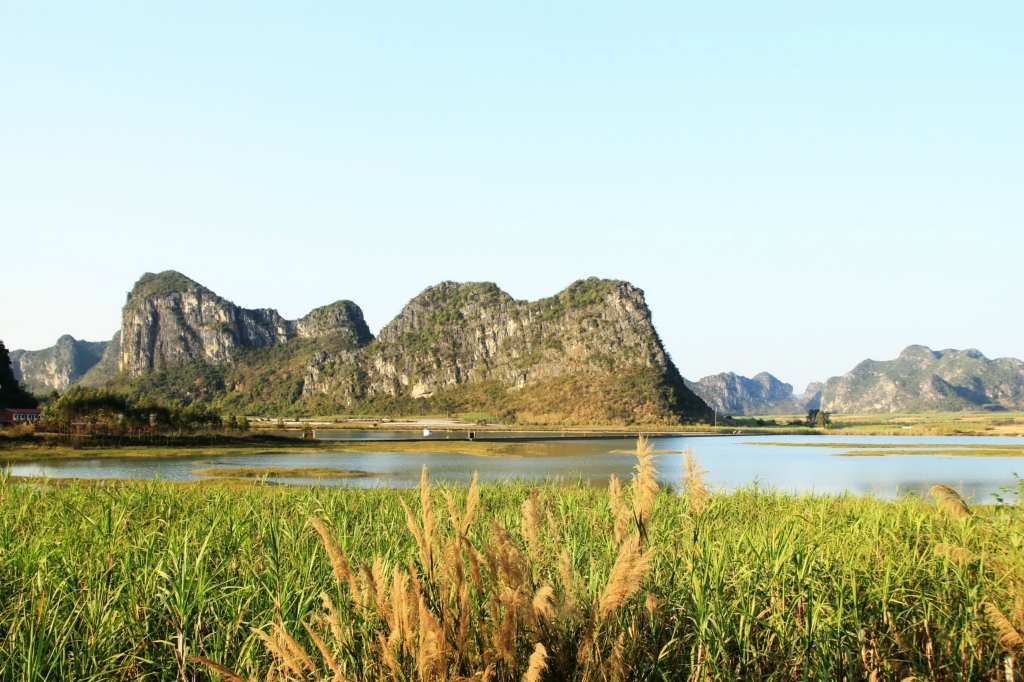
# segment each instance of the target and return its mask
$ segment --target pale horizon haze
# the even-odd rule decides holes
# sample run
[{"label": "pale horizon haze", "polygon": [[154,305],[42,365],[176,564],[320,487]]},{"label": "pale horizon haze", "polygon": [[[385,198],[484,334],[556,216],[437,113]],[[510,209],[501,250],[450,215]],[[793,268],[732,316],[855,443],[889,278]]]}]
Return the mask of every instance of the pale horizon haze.
[{"label": "pale horizon haze", "polygon": [[643,290],[664,344],[685,377],[767,371],[802,392],[807,383],[843,373],[865,358],[892,359],[908,344],[979,349],[991,358],[1024,354],[1024,3],[644,3],[0,2],[0,221],[3,243],[0,337],[10,350],[47,348],[61,335],[105,341],[117,330],[126,293],[142,273],[176,269],[243,307],[274,307],[290,319],[340,298],[356,301],[375,334],[421,289],[441,281],[492,281],[517,299],[542,299],[587,276],[628,280]]}]

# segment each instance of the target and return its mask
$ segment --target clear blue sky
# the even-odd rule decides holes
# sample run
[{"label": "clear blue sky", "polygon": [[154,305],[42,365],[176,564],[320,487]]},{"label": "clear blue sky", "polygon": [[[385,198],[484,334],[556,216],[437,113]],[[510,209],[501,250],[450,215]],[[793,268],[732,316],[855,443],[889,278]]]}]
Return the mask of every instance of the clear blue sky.
[{"label": "clear blue sky", "polygon": [[980,349],[991,357],[1024,354],[1024,2],[999,3],[528,3],[0,2],[0,224],[3,234],[0,336],[10,348],[44,348],[64,333],[91,340],[108,339],[118,327],[125,294],[142,272],[177,269],[246,307],[275,307],[290,318],[342,297],[358,302],[375,332],[421,289],[442,280],[492,280],[517,298],[536,300],[587,276],[628,279],[645,290],[662,338],[685,376],[768,370],[797,387],[847,371],[861,358],[891,359],[907,344]]}]

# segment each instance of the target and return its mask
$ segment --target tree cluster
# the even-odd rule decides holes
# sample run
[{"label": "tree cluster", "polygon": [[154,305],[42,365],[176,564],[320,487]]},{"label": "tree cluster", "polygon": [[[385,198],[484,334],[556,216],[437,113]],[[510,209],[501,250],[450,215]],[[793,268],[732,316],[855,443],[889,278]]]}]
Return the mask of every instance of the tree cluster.
[{"label": "tree cluster", "polygon": [[807,422],[809,425],[821,428],[830,428],[832,424],[829,413],[819,409],[812,409],[808,411]]},{"label": "tree cluster", "polygon": [[84,387],[74,387],[44,407],[43,426],[62,432],[84,429],[99,430],[121,434],[128,433],[166,431],[191,432],[201,427],[218,428],[223,425],[221,414],[216,408],[197,402],[184,407],[163,404],[151,399],[135,401],[107,389],[92,389]]},{"label": "tree cluster", "polygon": [[9,353],[4,343],[0,340],[0,408],[35,408],[38,403],[34,396],[21,385],[16,379],[13,372],[13,368]]}]

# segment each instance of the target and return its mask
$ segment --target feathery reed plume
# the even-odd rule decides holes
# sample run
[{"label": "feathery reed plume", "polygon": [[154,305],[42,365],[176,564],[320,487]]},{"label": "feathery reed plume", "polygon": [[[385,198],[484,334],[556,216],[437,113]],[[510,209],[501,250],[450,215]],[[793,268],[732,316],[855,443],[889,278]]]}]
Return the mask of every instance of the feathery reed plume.
[{"label": "feathery reed plume", "polygon": [[283,623],[272,623],[271,627],[288,656],[287,663],[294,669],[303,668],[314,674],[317,678],[317,668],[304,648],[293,638],[289,635],[283,626]]},{"label": "feathery reed plume", "polygon": [[985,606],[985,613],[990,623],[1000,635],[1000,641],[1007,650],[1013,651],[1024,646],[1024,639],[1015,627],[1010,622],[1008,618],[992,603],[988,602]]},{"label": "feathery reed plume", "polygon": [[221,675],[229,682],[249,682],[224,666],[204,657],[198,656],[190,656],[189,658],[192,662],[200,664],[212,671]]},{"label": "feathery reed plume", "polygon": [[377,631],[377,646],[380,662],[394,674],[401,674],[401,665],[395,657],[390,643],[385,637],[383,632]]},{"label": "feathery reed plume", "polygon": [[256,628],[252,628],[253,633],[264,642],[265,647],[279,664],[301,678],[306,676],[307,668],[305,661],[295,655],[295,652],[291,651],[289,645],[281,639],[280,634],[283,629],[278,627],[276,623],[272,623],[272,635]]},{"label": "feathery reed plume", "polygon": [[634,537],[622,545],[609,577],[608,582],[599,600],[599,613],[601,617],[605,617],[626,603],[628,599],[639,591],[645,574],[650,563],[652,552],[642,552],[639,539]]},{"label": "feathery reed plume", "polygon": [[518,588],[524,584],[527,568],[523,555],[516,546],[507,530],[496,521],[491,520],[490,528],[497,546],[496,561],[501,573],[494,577],[503,575],[505,584],[514,589]]},{"label": "feathery reed plume", "polygon": [[467,495],[464,515],[460,515],[456,505],[454,496],[451,491],[445,491],[444,495],[447,504],[452,527],[458,537],[465,537],[474,520],[479,502],[478,473],[474,472],[473,478]]},{"label": "feathery reed plume", "polygon": [[649,522],[651,510],[658,490],[657,479],[657,471],[654,465],[653,447],[645,436],[640,434],[637,441],[636,452],[638,462],[635,468],[636,472],[632,480],[633,498],[633,516],[639,527],[642,535],[646,535],[646,528]]},{"label": "feathery reed plume", "polygon": [[621,485],[619,480],[613,473],[610,477],[609,488],[609,505],[614,518],[614,537],[616,544],[621,544],[625,538],[626,534],[631,518],[629,509],[623,499]]},{"label": "feathery reed plume", "polygon": [[419,639],[419,649],[417,653],[417,666],[421,680],[428,680],[434,677],[437,669],[443,662],[444,632],[442,627],[428,607],[422,595],[419,601],[419,622],[420,626]]},{"label": "feathery reed plume", "polygon": [[934,485],[929,491],[929,495],[935,497],[937,501],[937,505],[953,519],[959,519],[971,517],[971,512],[966,504],[959,494],[951,487],[944,485]]},{"label": "feathery reed plume", "polygon": [[935,546],[934,551],[936,555],[948,557],[953,561],[957,563],[969,563],[978,559],[978,555],[967,548],[946,543],[941,543]]},{"label": "feathery reed plume", "polygon": [[462,521],[456,505],[455,499],[452,491],[444,491],[443,495],[445,499],[448,510],[450,522],[452,527],[458,535],[462,525]]},{"label": "feathery reed plume", "polygon": [[711,498],[705,482],[706,471],[702,469],[700,460],[696,457],[695,452],[691,447],[687,446],[683,451],[684,467],[684,474],[682,478],[684,489],[688,495],[689,508],[695,513],[701,513]]},{"label": "feathery reed plume", "polygon": [[536,558],[540,550],[540,540],[541,526],[543,519],[542,507],[537,490],[533,489],[530,493],[529,497],[525,500],[521,508],[522,514],[522,533],[532,556]]},{"label": "feathery reed plume", "polygon": [[324,659],[328,666],[334,674],[336,678],[340,678],[342,674],[341,668],[336,659],[321,636],[307,623],[303,622],[303,626],[311,638]]},{"label": "feathery reed plume", "polygon": [[434,567],[434,559],[435,531],[436,523],[431,502],[429,481],[427,468],[424,464],[421,475],[420,496],[422,521],[419,523],[403,499],[401,503],[406,516],[408,528],[416,540],[419,551],[421,565],[428,578],[433,575]]},{"label": "feathery reed plume", "polygon": [[534,612],[537,618],[546,621],[550,621],[554,615],[554,592],[552,587],[547,584],[543,584],[536,592],[532,600],[532,604]]},{"label": "feathery reed plume", "polygon": [[369,573],[368,578],[370,583],[376,609],[378,613],[385,621],[390,629],[395,628],[394,618],[388,600],[386,579],[385,576],[385,569],[382,558],[379,555],[375,557]]},{"label": "feathery reed plume", "polygon": [[353,600],[358,596],[358,587],[347,557],[339,544],[321,519],[315,516],[310,519],[311,524],[321,537],[333,569],[335,578],[339,586],[347,583]]},{"label": "feathery reed plume", "polygon": [[[407,522],[407,526],[416,541],[422,563],[424,557],[429,557],[429,549],[426,544],[424,536],[420,525],[404,500],[400,500],[400,502],[405,514]],[[427,570],[427,565],[424,563],[424,569]]]},{"label": "feathery reed plume", "polygon": [[393,569],[392,584],[390,594],[395,621],[395,626],[391,634],[394,641],[389,640],[389,644],[393,645],[400,644],[404,649],[410,656],[415,649],[415,641],[414,636],[417,623],[417,613],[413,606],[415,601],[410,592],[410,584],[409,575],[397,565]]},{"label": "feathery reed plume", "polygon": [[522,678],[522,682],[539,682],[541,678],[541,673],[548,667],[547,660],[547,652],[545,648],[541,643],[536,643],[534,650],[529,659],[528,669]]},{"label": "feathery reed plume", "polygon": [[342,626],[340,620],[340,616],[335,606],[330,598],[327,594],[322,592],[320,595],[321,602],[324,610],[324,616],[336,645],[340,648],[343,644],[344,640]]},{"label": "feathery reed plume", "polygon": [[472,608],[470,598],[470,586],[468,582],[462,582],[458,589],[459,611],[459,619],[455,647],[455,652],[457,659],[457,664],[468,664],[470,654],[469,647],[469,642],[471,626]]},{"label": "feathery reed plume", "polygon": [[420,490],[420,494],[422,518],[422,525],[424,541],[428,551],[427,562],[432,566],[433,553],[432,552],[435,542],[435,517],[433,511],[430,494],[430,487],[427,467],[425,464],[422,468]]},{"label": "feathery reed plume", "polygon": [[623,661],[624,647],[626,632],[622,632],[613,644],[611,652],[604,666],[604,678],[612,682],[619,682],[623,677]]},{"label": "feathery reed plume", "polygon": [[462,527],[458,529],[461,536],[465,536],[474,522],[479,506],[478,472],[474,472],[469,491],[467,495],[465,510],[462,520]]},{"label": "feathery reed plume", "polygon": [[656,596],[650,592],[646,592],[645,606],[649,615],[653,618],[657,615],[659,603]]},{"label": "feathery reed plume", "polygon": [[[422,682],[518,679],[537,682],[545,675],[560,679],[580,671],[579,679],[614,681],[628,676],[634,641],[638,639],[644,605],[637,596],[654,557],[643,545],[658,489],[650,444],[641,436],[637,450],[638,465],[626,500],[618,480],[613,477],[611,506],[616,518],[619,551],[604,587],[593,585],[599,569],[594,556],[589,556],[590,580],[575,575],[570,543],[558,542],[566,513],[545,503],[536,489],[522,505],[522,533],[511,533],[494,517],[489,518],[489,544],[477,551],[469,534],[481,504],[475,477],[461,509],[454,492],[442,489],[452,526],[436,524],[426,468],[422,472],[418,515],[402,500],[406,521],[417,546],[397,563],[380,555],[352,564],[322,519],[309,519],[322,539],[338,585],[348,585],[353,601],[338,608],[326,593],[320,593],[321,608],[300,625],[316,661],[285,629],[280,615],[264,630],[253,629],[273,663],[260,677],[270,680],[418,679]],[[194,659],[213,672],[230,675],[229,682],[237,682],[243,678],[216,663]],[[652,617],[660,617],[657,599],[648,592],[645,606]],[[631,604],[631,622],[614,628],[627,602]]]}]

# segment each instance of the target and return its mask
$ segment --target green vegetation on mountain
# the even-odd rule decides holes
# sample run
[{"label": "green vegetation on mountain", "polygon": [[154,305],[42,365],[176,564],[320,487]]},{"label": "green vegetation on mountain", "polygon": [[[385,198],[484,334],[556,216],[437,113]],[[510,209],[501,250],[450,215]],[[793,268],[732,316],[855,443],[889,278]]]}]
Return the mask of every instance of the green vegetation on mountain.
[{"label": "green vegetation on mountain", "polygon": [[165,271],[158,273],[144,273],[133,287],[129,295],[129,300],[141,301],[147,299],[162,298],[192,290],[199,291],[209,297],[220,299],[217,295],[209,289],[180,273],[175,271]]},{"label": "green vegetation on mountain", "polygon": [[92,388],[98,388],[104,385],[117,374],[120,357],[120,330],[118,330],[110,341],[106,342],[102,356],[96,364],[89,368],[87,372],[78,379],[75,384]]},{"label": "green vegetation on mountain", "polygon": [[357,416],[391,415],[395,416],[461,414],[479,412],[501,422],[552,426],[570,424],[624,426],[635,425],[668,426],[680,423],[679,414],[690,410],[685,398],[678,395],[673,384],[661,373],[648,367],[629,372],[604,373],[597,376],[573,375],[560,377],[512,392],[495,380],[461,384],[426,397],[414,398],[408,395],[383,395],[369,398],[350,408],[340,405],[320,404],[327,414],[351,414]]},{"label": "green vegetation on mountain", "polygon": [[183,404],[199,401],[215,404],[227,412],[264,416],[297,416],[301,414],[336,414],[341,405],[329,400],[312,401],[309,406],[300,400],[310,360],[319,352],[348,353],[354,349],[350,339],[344,336],[329,335],[315,338],[296,338],[284,343],[265,348],[241,348],[236,352],[232,363],[210,364],[197,359],[173,368],[151,371],[134,378],[122,373],[116,375],[107,383],[111,388],[137,400],[146,397],[155,397]]},{"label": "green vegetation on mountain", "polygon": [[60,392],[77,383],[103,358],[108,346],[108,342],[93,342],[78,340],[69,335],[64,335],[59,338],[54,346],[36,351],[17,350],[11,353],[12,366],[16,376],[28,390],[38,395],[46,394],[54,390]]},{"label": "green vegetation on mountain", "polygon": [[833,377],[826,382],[821,397],[821,408],[830,412],[863,414],[904,412],[913,413],[1016,409],[1024,409],[1024,362],[1011,358],[989,359],[977,350],[949,350],[935,351],[923,346],[908,346],[896,360],[885,361],[866,360],[841,377]]},{"label": "green vegetation on mountain", "polygon": [[558,294],[535,302],[517,301],[492,283],[442,283],[422,291],[373,339],[357,305],[345,300],[320,308],[298,321],[283,320],[274,310],[243,310],[176,272],[144,276],[129,295],[120,334],[120,372],[109,380],[110,387],[136,400],[148,397],[184,404],[201,400],[227,412],[274,416],[337,414],[386,416],[475,412],[490,414],[505,421],[532,424],[670,425],[711,419],[707,406],[688,389],[658,338],[641,291],[624,282],[592,278],[577,282]]},{"label": "green vegetation on mountain", "polygon": [[0,340],[0,408],[33,408],[37,406],[38,402],[34,396],[19,383],[15,376],[9,352],[3,342]]}]

